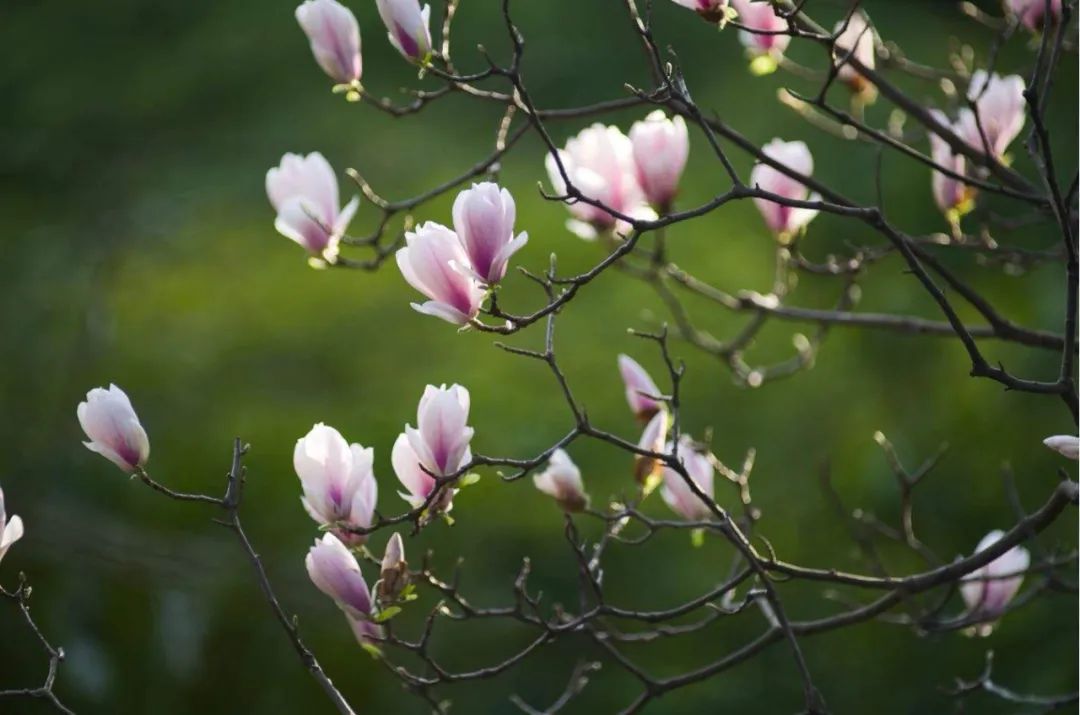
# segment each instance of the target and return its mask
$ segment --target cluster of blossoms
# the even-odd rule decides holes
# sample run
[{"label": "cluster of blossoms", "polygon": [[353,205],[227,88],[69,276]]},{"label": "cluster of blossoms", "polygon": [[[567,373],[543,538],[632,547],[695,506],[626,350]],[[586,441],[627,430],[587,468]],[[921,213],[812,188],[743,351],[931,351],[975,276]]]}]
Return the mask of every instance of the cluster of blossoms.
[{"label": "cluster of blossoms", "polygon": [[[955,122],[951,122],[946,114],[939,110],[930,110],[935,119],[971,148],[998,161],[1005,160],[1007,149],[1023,128],[1025,117],[1024,81],[1018,74],[1005,77],[978,70],[973,73],[966,96],[970,105],[959,110]],[[935,170],[931,178],[934,198],[940,210],[954,223],[973,208],[975,191],[973,187],[953,176]],[[935,163],[949,169],[959,176],[969,176],[967,158],[954,150],[946,140],[935,134],[930,134],[931,154]]]},{"label": "cluster of blossoms", "polygon": [[[740,35],[745,45],[754,50],[782,54],[790,39],[788,22],[775,9],[772,0],[673,0],[673,2],[696,12],[706,21],[724,24],[733,20],[750,31],[744,30]],[[1003,0],[1004,10],[1032,32],[1039,32],[1061,20],[1063,12],[1063,0]],[[843,30],[848,40],[859,39],[863,31],[857,28],[849,34],[843,23],[839,23],[836,32]],[[854,14],[852,24],[865,27],[865,17],[860,11]],[[864,56],[873,57],[870,52],[857,48],[856,55],[862,62]],[[1046,17],[1049,10],[1049,23]]]},{"label": "cluster of blossoms", "polygon": [[[930,111],[936,120],[973,149],[998,161],[1006,160],[1006,150],[1024,126],[1024,80],[1016,75],[1001,77],[979,69],[972,74],[965,98],[970,105],[960,109],[954,122],[941,110]],[[774,71],[791,39],[789,20],[768,0],[673,0],[678,4],[694,10],[711,23],[735,20],[740,25],[739,37],[752,59],[751,69],[758,74]],[[876,90],[850,63],[848,57],[873,70],[879,40],[869,18],[860,9],[836,25],[834,49],[837,78],[851,88],[861,102],[873,101]],[[937,205],[953,225],[974,207],[975,189],[958,177],[969,176],[968,160],[944,139],[932,132],[929,137],[933,161],[954,173],[932,172],[932,192]],[[1062,16],[1061,0],[1005,0],[1005,8],[1010,15],[1032,31],[1040,31],[1048,24],[1058,23]],[[815,211],[785,206],[755,198],[769,228],[782,240],[787,241],[815,215]],[[769,166],[758,166],[751,181],[760,188],[796,200],[807,200],[807,192],[802,186]],[[766,154],[794,170],[808,175],[813,163],[805,143],[774,141],[764,149]]]},{"label": "cluster of blossoms", "polygon": [[[358,638],[365,644],[378,639],[380,613],[408,592],[408,572],[402,539],[396,532],[388,539],[373,599],[353,550],[363,548],[374,519],[378,490],[373,468],[374,449],[348,443],[335,428],[319,423],[297,441],[292,461],[303,491],[300,503],[324,533],[306,556],[306,567],[313,583],[341,608]],[[463,386],[427,386],[418,406],[416,428],[406,424],[392,449],[391,464],[405,491],[400,494],[414,509],[423,509],[427,519],[448,513],[456,489],[451,483],[471,461],[470,444],[474,430],[468,425],[469,393]],[[84,446],[110,460],[128,474],[146,476],[145,468],[149,455],[149,439],[126,394],[118,386],[92,389],[77,410],[78,419],[88,439]],[[22,534],[22,522],[17,516],[4,524],[2,496],[0,492],[0,557]]]},{"label": "cluster of blossoms", "polygon": [[[639,456],[636,461],[635,476],[642,485],[644,494],[648,495],[658,484],[662,484],[661,497],[676,514],[689,521],[710,520],[713,514],[711,506],[714,496],[714,468],[707,454],[700,451],[692,438],[684,434],[678,439],[678,459],[690,479],[707,498],[708,503],[699,497],[680,473],[656,458]],[[626,355],[618,355],[618,366],[624,385],[628,405],[639,421],[646,423],[637,447],[659,454],[672,454],[675,450],[675,443],[668,438],[671,420],[663,395],[650,375],[639,363]]]},{"label": "cluster of blossoms", "polygon": [[492,182],[482,182],[459,193],[452,208],[453,229],[432,221],[427,221],[405,235],[406,246],[398,250],[395,257],[401,274],[411,286],[425,295],[429,300],[422,304],[412,304],[414,310],[463,326],[476,317],[488,290],[494,288],[505,276],[510,257],[527,242],[527,233],[514,234],[516,206],[510,192]]},{"label": "cluster of blossoms", "polygon": [[[325,533],[310,550],[305,562],[312,582],[338,604],[361,643],[378,640],[380,614],[406,592],[408,573],[401,536],[395,532],[386,545],[376,589],[377,599],[373,599],[352,549],[360,548],[367,542],[367,531],[373,526],[378,490],[374,470],[374,449],[348,443],[338,430],[320,423],[297,442],[294,452],[294,468],[302,484],[302,506]],[[427,386],[418,406],[416,429],[407,424],[393,445],[391,461],[395,474],[406,491],[398,494],[414,509],[424,510],[424,520],[449,513],[456,489],[439,478],[456,478],[472,460],[470,444],[474,431],[468,424],[469,393],[463,386]]]},{"label": "cluster of blossoms", "polygon": [[[358,206],[358,198],[354,198],[344,207],[340,207],[337,177],[326,160],[318,151],[305,156],[289,153],[283,157],[278,167],[269,170],[266,177],[266,189],[270,202],[277,213],[275,227],[281,234],[297,243],[307,251],[313,266],[322,267],[336,262],[340,242]],[[362,66],[360,31],[356,18],[349,9],[335,0],[306,0],[295,12],[297,21],[307,36],[317,63],[337,83],[335,90],[346,91],[350,99],[360,99]],[[424,67],[430,60],[432,49],[429,25],[430,6],[421,8],[417,0],[377,0],[378,11],[386,27],[391,44],[408,60]]]},{"label": "cluster of blossoms", "polygon": [[[397,531],[386,542],[373,596],[356,556],[374,528],[378,490],[373,468],[374,450],[348,442],[335,428],[319,423],[297,442],[292,463],[302,485],[301,505],[325,533],[311,548],[304,561],[312,583],[339,606],[360,643],[372,646],[381,639],[380,621],[396,612],[395,603],[412,598],[403,540]],[[405,491],[398,494],[415,510],[422,510],[422,523],[449,512],[463,472],[472,461],[470,444],[475,431],[468,424],[470,393],[460,385],[428,387],[419,401],[416,428],[407,424],[392,446],[391,465]],[[126,473],[144,477],[150,449],[148,436],[127,396],[117,385],[90,390],[76,413],[87,439],[84,446],[108,459]],[[689,436],[679,438],[679,460],[690,482],[660,459],[639,456],[636,472],[645,496],[660,483],[662,500],[679,516],[688,521],[711,520],[714,491],[714,468],[710,455],[700,450]],[[1020,588],[1030,555],[1019,545],[965,577],[960,589],[970,618],[977,623],[991,623],[1001,616]],[[630,410],[645,425],[639,447],[659,455],[672,453],[675,445],[668,438],[670,416],[663,395],[647,371],[631,357],[619,355],[618,364]],[[535,486],[569,512],[583,511],[590,503],[578,468],[563,449],[552,452],[547,468],[533,477]],[[17,515],[7,519],[0,490],[0,559],[23,534],[23,522]],[[1080,437],[1060,435],[1045,439],[1046,446],[1075,461],[1080,455]],[[988,548],[1003,535],[994,530],[978,544],[976,554]]]},{"label": "cluster of blossoms", "polygon": [[678,184],[688,159],[689,143],[687,127],[683,117],[667,118],[662,110],[656,110],[632,126],[628,137],[618,127],[593,124],[568,140],[564,148],[546,157],[545,165],[556,194],[565,195],[570,183],[585,198],[603,206],[573,198],[567,204],[573,218],[567,223],[568,230],[589,241],[601,234],[626,232],[629,226],[621,217],[636,219],[654,219],[658,213],[668,210],[678,191]]},{"label": "cluster of blossoms", "polygon": [[[359,90],[362,73],[361,42],[359,25],[352,11],[335,0],[306,0],[295,11],[296,19],[307,36],[315,59],[324,72],[344,90]],[[417,0],[376,0],[377,9],[386,28],[389,41],[408,61],[424,66],[431,60],[432,44],[429,26],[430,6],[421,8]]]},{"label": "cluster of blossoms", "polygon": [[[293,465],[302,488],[301,505],[323,533],[306,554],[305,565],[312,583],[340,608],[359,642],[370,645],[382,640],[381,622],[393,614],[394,604],[412,597],[402,535],[393,532],[384,548],[378,578],[370,589],[356,555],[365,551],[370,533],[387,524],[378,517],[374,449],[350,442],[335,428],[319,422],[295,444]],[[583,238],[626,233],[629,219],[652,219],[671,210],[690,151],[686,121],[657,110],[632,125],[629,133],[598,123],[586,128],[545,159],[550,181],[573,215],[567,227]],[[515,234],[516,204],[508,189],[484,181],[460,192],[452,206],[452,228],[430,220],[405,233],[405,244],[394,255],[403,278],[429,300],[413,309],[463,327],[476,318],[485,299],[505,279],[510,259],[529,239],[525,232]],[[426,387],[417,407],[416,427],[407,424],[391,446],[390,464],[419,525],[448,516],[472,460],[469,391],[457,384]],[[677,516],[688,522],[712,521],[715,513],[715,458],[689,435],[673,433],[668,401],[646,370],[628,355],[617,356],[628,406],[642,427],[633,471],[644,498],[659,486],[662,499]],[[276,213],[275,229],[307,250],[313,266],[333,265],[360,198],[341,206],[338,180],[328,161],[316,151],[307,155],[287,154],[266,175],[266,193]],[[761,149],[767,159],[752,169],[750,183],[766,195],[753,198],[766,226],[781,243],[788,243],[815,218],[820,197],[795,177],[812,177],[814,160],[805,142],[775,139]],[[935,109],[934,118],[972,149],[1001,162],[1024,125],[1024,81],[1018,76],[1003,77],[975,71],[955,120]],[[148,480],[149,439],[124,391],[114,385],[91,390],[76,412],[90,448],[127,473]],[[306,0],[295,12],[318,64],[351,99],[360,98],[362,69],[360,30],[353,12],[335,0]],[[790,21],[768,0],[674,0],[712,22],[736,21],[756,73],[775,70],[790,41]],[[1020,589],[1031,555],[1017,545],[963,578],[959,589],[969,618],[984,625],[999,619]],[[863,102],[873,101],[875,89],[849,62],[873,69],[879,40],[868,16],[858,10],[834,27],[835,75]],[[392,45],[408,60],[423,68],[431,61],[430,7],[413,0],[375,0]],[[533,476],[534,486],[568,512],[581,512],[590,506],[580,470],[563,448],[552,450],[546,468]],[[934,171],[932,182],[936,203],[954,221],[970,209],[975,191],[958,178]],[[1062,18],[1061,0],[1006,0],[1016,20],[1035,32]],[[967,160],[942,137],[930,134],[933,161],[960,176],[970,176]],[[0,560],[23,533],[22,519],[6,515],[0,490]],[[1080,455],[1080,439],[1061,434],[1045,439],[1046,446],[1075,461]],[[1005,534],[995,529],[978,542],[975,554],[993,547]]]}]

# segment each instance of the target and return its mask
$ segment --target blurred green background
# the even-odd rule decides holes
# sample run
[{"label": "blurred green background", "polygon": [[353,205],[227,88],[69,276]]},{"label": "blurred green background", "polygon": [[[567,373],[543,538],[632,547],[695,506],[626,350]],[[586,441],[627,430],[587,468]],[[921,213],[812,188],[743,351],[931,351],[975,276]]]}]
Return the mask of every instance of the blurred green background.
[{"label": "blurred green background", "polygon": [[[463,332],[408,308],[415,297],[391,262],[379,273],[310,270],[297,246],[276,234],[262,179],[285,151],[322,151],[340,173],[354,166],[388,199],[409,197],[459,173],[490,150],[499,108],[455,96],[403,121],[333,96],[293,18],[293,2],[244,0],[199,2],[8,0],[1,11],[0,216],[3,220],[0,475],[10,513],[22,515],[28,531],[0,566],[0,583],[12,588],[22,570],[32,581],[34,613],[67,655],[56,689],[78,711],[121,713],[285,713],[329,710],[268,611],[236,542],[201,507],[170,502],[133,483],[83,446],[74,408],[89,388],[115,381],[129,393],[152,439],[151,473],[177,489],[220,493],[234,434],[252,443],[245,520],[283,600],[333,678],[362,712],[419,713],[426,709],[357,646],[335,607],[309,584],[301,562],[317,531],[301,509],[290,458],[295,440],[320,420],[375,450],[382,512],[401,511],[388,451],[427,383],[459,382],[471,390],[477,452],[528,457],[567,431],[568,415],[543,367],[501,352],[489,336]],[[1061,404],[967,378],[967,358],[956,340],[834,330],[811,370],[755,390],[737,387],[725,367],[680,344],[675,351],[688,362],[683,424],[698,435],[711,427],[718,456],[734,465],[751,446],[759,451],[752,483],[764,533],[782,556],[799,564],[865,568],[822,493],[817,475],[827,460],[846,503],[895,520],[896,486],[872,434],[882,429],[912,466],[948,441],[951,449],[915,499],[921,537],[946,558],[970,551],[986,531],[1013,523],[1000,474],[1003,461],[1014,465],[1023,502],[1032,509],[1049,494],[1062,461],[1039,441],[1074,428]],[[1075,690],[1077,611],[1074,596],[1049,594],[1009,616],[989,638],[926,636],[879,622],[803,641],[809,666],[836,713],[951,713],[941,687],[980,670],[985,649],[996,650],[1000,680],[1024,692]],[[430,548],[444,573],[464,554],[462,588],[477,605],[509,604],[513,574],[527,555],[546,603],[575,601],[576,581],[558,510],[525,480],[504,485],[491,472],[458,498],[453,529],[439,523],[406,543],[412,557]],[[811,87],[786,73],[753,79],[733,31],[720,33],[666,0],[655,1],[659,41],[676,47],[695,99],[762,144],[775,136],[807,139],[815,155],[817,176],[859,200],[874,201],[875,149],[812,129],[775,100],[779,86]],[[525,76],[541,106],[570,106],[623,95],[623,83],[646,84],[645,67],[619,0],[516,4],[515,15],[528,39]],[[655,328],[667,314],[648,288],[613,272],[586,288],[559,322],[560,354],[572,383],[597,424],[633,439],[637,429],[625,406],[614,356],[627,351],[660,376],[655,347],[628,336],[626,328]],[[718,542],[693,551],[682,534],[667,534],[643,548],[612,548],[606,571],[608,590],[626,607],[663,608],[687,599],[723,578],[731,553]],[[746,201],[670,231],[674,260],[728,290],[770,288],[773,246],[753,206]],[[653,703],[650,712],[794,712],[802,700],[789,650],[778,644],[750,662]],[[532,237],[515,262],[539,270],[554,251],[564,271],[587,268],[601,253],[564,230],[566,211],[536,195],[544,150],[531,135],[503,164],[501,180],[517,197],[519,227]],[[884,38],[898,41],[913,59],[939,65],[964,42],[985,60],[992,34],[964,19],[952,2],[866,2]],[[542,708],[560,693],[576,660],[599,656],[586,640],[564,639],[494,682],[445,689],[457,713],[512,712],[511,693]],[[1016,321],[1057,331],[1062,317],[1062,268],[1051,264],[1017,276],[944,252],[940,254]],[[694,636],[626,650],[652,672],[666,676],[698,666],[741,645],[764,627],[760,612],[750,610]],[[888,153],[882,163],[885,208],[910,233],[942,231],[925,168]],[[533,635],[516,625],[438,626],[436,654],[454,669],[477,667],[506,656]],[[378,95],[423,85],[389,46],[371,0],[351,0],[364,36],[365,85]],[[504,58],[507,46],[494,0],[465,0],[456,19],[455,54],[461,68],[480,68],[477,42]],[[873,270],[860,308],[940,317],[927,296],[894,258]],[[0,688],[39,683],[46,662],[9,604],[0,611]],[[603,444],[581,442],[570,450],[597,502],[629,489],[628,458]],[[1048,120],[1066,172],[1076,154],[1076,55],[1067,55],[1056,82]],[[632,678],[608,664],[569,712],[612,712],[638,692]],[[859,224],[821,215],[811,226],[805,249],[813,256],[879,240]],[[700,133],[696,132],[680,205],[705,201],[726,184]],[[984,343],[989,356],[1022,375],[1056,375],[1056,355]],[[761,365],[791,356],[791,333],[813,327],[773,324],[749,356]],[[818,587],[783,586],[794,618],[836,610]],[[804,279],[791,302],[828,308],[839,289],[833,282]],[[747,319],[691,302],[703,324],[728,337]],[[1054,245],[1054,232],[1038,226],[998,235],[1000,240],[1035,249]],[[1026,73],[1033,56],[1025,36],[1006,44],[998,67]],[[504,291],[507,307],[531,310],[540,299],[528,281],[514,277]],[[1071,512],[1038,541],[1045,547],[1075,545],[1076,518]],[[452,194],[421,208],[415,218],[448,222]],[[899,80],[915,97],[945,103],[934,83]],[[414,633],[431,601],[426,598],[399,617],[400,628]],[[378,217],[365,201],[350,232],[362,236]],[[1016,712],[985,697],[969,701],[966,712]],[[887,550],[897,574],[922,567],[907,555]],[[2,712],[47,712],[44,704],[8,701]],[[641,110],[605,118],[626,130]],[[830,24],[842,4],[813,3]],[[814,48],[793,47],[796,59],[819,64]],[[586,122],[553,125],[559,142]],[[881,101],[868,118],[884,126],[890,109]],[[720,504],[736,507],[733,491],[718,483]],[[1030,174],[1030,161],[1016,142],[1016,165]],[[513,342],[538,345],[536,330]],[[646,510],[668,514],[657,497]]]}]

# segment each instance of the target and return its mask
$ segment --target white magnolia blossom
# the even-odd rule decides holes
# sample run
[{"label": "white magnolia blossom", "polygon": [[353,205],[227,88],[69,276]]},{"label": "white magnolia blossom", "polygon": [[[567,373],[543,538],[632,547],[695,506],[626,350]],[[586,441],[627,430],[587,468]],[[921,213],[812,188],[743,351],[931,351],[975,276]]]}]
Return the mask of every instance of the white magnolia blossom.
[{"label": "white magnolia blossom", "polygon": [[88,392],[86,400],[78,404],[77,417],[89,441],[83,443],[87,448],[104,456],[126,472],[132,473],[144,466],[148,459],[150,450],[148,437],[137,416],[127,395],[115,383],[106,388],[94,388]]},{"label": "white magnolia blossom", "polygon": [[574,463],[566,452],[562,449],[556,449],[551,455],[547,468],[543,471],[533,476],[534,484],[540,491],[556,499],[560,506],[567,511],[574,512],[582,511],[588,504],[588,497],[585,492],[579,468]]}]

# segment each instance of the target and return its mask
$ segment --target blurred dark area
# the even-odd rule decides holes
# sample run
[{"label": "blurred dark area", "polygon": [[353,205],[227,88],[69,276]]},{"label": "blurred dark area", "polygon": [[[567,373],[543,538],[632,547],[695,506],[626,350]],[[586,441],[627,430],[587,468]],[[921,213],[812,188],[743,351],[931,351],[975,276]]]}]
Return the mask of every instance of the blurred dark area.
[{"label": "blurred dark area", "polygon": [[[244,518],[283,601],[331,676],[362,713],[423,713],[427,709],[357,645],[336,608],[309,583],[302,562],[317,529],[301,508],[291,457],[295,440],[321,420],[374,451],[382,513],[404,511],[388,454],[426,384],[459,382],[472,392],[473,448],[484,454],[530,457],[565,435],[572,420],[545,367],[496,349],[490,336],[463,332],[409,308],[416,298],[391,261],[376,273],[309,269],[299,248],[276,233],[262,179],[284,152],[322,151],[338,172],[344,198],[355,193],[343,170],[355,166],[387,199],[410,197],[463,172],[490,150],[502,112],[494,105],[452,95],[413,117],[397,120],[332,93],[293,17],[293,2],[113,0],[97,3],[7,0],[0,10],[0,219],[2,226],[0,477],[9,512],[25,519],[27,534],[0,563],[0,584],[10,588],[26,573],[37,622],[66,653],[56,692],[79,713],[282,713],[330,711],[267,608],[239,545],[204,506],[168,502],[83,448],[74,409],[89,388],[115,381],[128,392],[151,438],[150,473],[179,490],[220,493],[234,435],[252,444]],[[915,517],[922,539],[946,559],[970,552],[985,533],[1016,522],[1002,474],[1010,464],[1023,506],[1033,510],[1049,496],[1064,462],[1040,440],[1075,429],[1063,403],[973,379],[959,340],[837,328],[830,333],[811,369],[755,389],[736,386],[726,366],[680,342],[673,348],[686,363],[683,426],[698,436],[711,429],[716,455],[732,465],[757,448],[751,485],[763,535],[789,562],[867,570],[820,484],[825,469],[846,504],[896,523],[897,485],[873,434],[880,429],[912,467],[948,443],[948,453],[916,493]],[[1023,692],[1059,693],[1077,688],[1076,595],[1048,592],[1008,616],[988,638],[928,634],[878,621],[804,640],[809,665],[833,712],[892,715],[957,711],[944,691],[956,676],[975,677],[992,648],[1000,681]],[[896,154],[814,128],[776,99],[783,86],[813,91],[813,83],[785,72],[753,78],[734,31],[719,32],[668,0],[653,0],[656,36],[674,48],[696,102],[762,145],[774,137],[806,139],[815,156],[815,176],[862,202],[881,201],[894,222],[915,235],[948,230],[932,201],[928,168]],[[577,580],[559,509],[524,480],[505,484],[490,470],[455,502],[456,525],[437,524],[405,542],[408,556],[434,549],[433,563],[447,574],[462,556],[462,590],[478,605],[511,604],[513,579],[525,556],[534,564],[529,586],[553,602],[576,603]],[[527,46],[522,70],[539,106],[565,107],[625,96],[624,84],[648,85],[647,69],[621,0],[586,2],[513,2]],[[627,328],[654,329],[669,316],[650,288],[612,271],[581,292],[558,321],[559,356],[595,424],[636,440],[614,361],[625,351],[662,377],[656,346],[627,335]],[[716,541],[694,550],[680,532],[608,552],[606,590],[629,608],[669,608],[718,583],[727,572],[731,548]],[[728,291],[770,289],[775,245],[748,200],[671,229],[667,240],[675,261]],[[718,677],[662,697],[648,712],[787,713],[801,706],[801,687],[790,652],[782,643]],[[566,209],[540,198],[544,147],[530,134],[502,164],[500,181],[517,196],[518,225],[531,239],[514,262],[541,271],[554,251],[563,271],[586,269],[603,254],[565,230]],[[879,0],[864,3],[880,34],[920,62],[941,67],[965,45],[985,63],[995,34],[964,16],[953,1]],[[562,691],[575,663],[602,653],[586,637],[559,640],[496,681],[445,689],[456,713],[511,713],[513,693],[542,708]],[[1063,316],[1064,268],[1054,262],[1025,271],[978,264],[968,253],[939,254],[1012,320],[1059,332]],[[696,635],[631,648],[627,653],[659,676],[690,670],[740,647],[766,626],[751,608]],[[518,625],[439,622],[436,653],[452,669],[475,668],[504,658],[536,635]],[[400,87],[433,87],[391,49],[372,0],[349,0],[362,28],[365,88],[404,101]],[[895,257],[874,267],[862,282],[862,309],[942,318],[928,295]],[[455,19],[454,54],[464,72],[484,67],[477,44],[506,59],[509,46],[495,0],[464,0]],[[41,683],[47,662],[11,603],[0,603],[0,689]],[[1077,155],[1077,61],[1070,51],[1056,77],[1046,118],[1067,184]],[[631,489],[629,456],[599,442],[579,442],[570,449],[597,504]],[[803,247],[813,257],[882,241],[862,224],[823,214],[811,226]],[[609,663],[567,712],[614,712],[630,703],[637,682]],[[726,177],[698,131],[679,206],[701,204],[726,187]],[[1019,374],[1053,380],[1059,365],[1055,353],[986,342],[987,356]],[[776,322],[766,329],[747,358],[756,366],[792,357],[792,335],[815,327]],[[807,619],[843,609],[817,585],[782,584],[790,614]],[[789,303],[828,309],[840,293],[836,280],[803,277]],[[1019,33],[1001,48],[998,71],[1027,74],[1035,57],[1031,37]],[[1042,250],[1060,240],[1047,223],[994,235],[1007,244]],[[748,318],[690,301],[703,327],[730,337]],[[1076,515],[1069,513],[1037,540],[1043,548],[1075,548]],[[524,311],[540,305],[535,286],[516,276],[499,301]],[[900,86],[933,106],[949,106],[938,84],[895,74]],[[427,595],[398,616],[398,628],[413,634],[435,601]],[[417,210],[415,218],[449,223],[453,192]],[[1025,207],[993,199],[968,220],[973,228],[993,213],[1017,217]],[[1017,713],[1003,701],[977,696],[963,712]],[[884,548],[896,574],[925,567],[907,552]],[[349,232],[363,236],[379,217],[365,199]],[[47,713],[44,702],[0,701],[2,713]],[[793,42],[790,57],[820,68],[820,49]],[[893,110],[883,98],[867,110],[868,122],[885,127]],[[843,3],[810,3],[829,25],[843,14]],[[1011,148],[1017,170],[1036,176],[1020,139]],[[551,124],[559,142],[593,120]],[[601,117],[626,129],[645,109]],[[736,491],[718,481],[719,504],[737,509]],[[535,348],[541,337],[535,329],[511,341]],[[744,177],[752,161],[732,153]],[[669,513],[655,496],[645,510]]]}]

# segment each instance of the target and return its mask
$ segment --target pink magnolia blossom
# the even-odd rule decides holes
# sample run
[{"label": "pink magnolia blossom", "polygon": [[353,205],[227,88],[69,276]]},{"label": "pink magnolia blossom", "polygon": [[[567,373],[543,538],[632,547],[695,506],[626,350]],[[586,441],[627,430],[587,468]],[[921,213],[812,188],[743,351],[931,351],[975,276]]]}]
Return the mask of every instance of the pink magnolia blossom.
[{"label": "pink magnolia blossom", "polygon": [[547,468],[533,477],[534,484],[538,490],[554,498],[565,511],[572,512],[580,512],[588,506],[589,499],[584,489],[580,471],[566,452],[562,449],[556,449],[551,455]]},{"label": "pink magnolia blossom", "polygon": [[1060,21],[1063,15],[1063,7],[1062,0],[1050,0],[1049,4],[1051,23],[1046,23],[1047,0],[1005,0],[1006,9],[1018,19],[1025,27],[1034,32],[1040,32],[1047,24],[1055,24]]},{"label": "pink magnolia blossom", "polygon": [[266,190],[270,201],[277,212],[275,227],[281,234],[297,243],[310,253],[313,265],[320,266],[334,263],[337,257],[340,240],[359,205],[359,197],[354,197],[344,208],[339,208],[338,182],[330,165],[320,153],[314,152],[305,156],[289,153],[284,155],[279,166],[268,170],[266,177]]},{"label": "pink magnolia blossom", "polygon": [[1049,437],[1044,440],[1044,444],[1049,448],[1072,460],[1076,460],[1080,459],[1080,438],[1073,435],[1058,435]]},{"label": "pink magnolia blossom", "polygon": [[430,299],[422,304],[413,303],[412,307],[420,313],[434,316],[458,325],[465,325],[478,314],[485,292],[479,282],[470,274],[468,257],[457,235],[450,229],[437,223],[428,221],[405,235],[406,246],[396,252],[396,261],[402,275],[409,284]]},{"label": "pink magnolia blossom", "polygon": [[1017,75],[1002,77],[996,74],[991,75],[983,70],[977,70],[973,73],[967,97],[975,103],[975,111],[968,107],[962,108],[958,113],[957,132],[970,146],[983,153],[988,153],[997,158],[1003,157],[1009,145],[1018,136],[1024,125],[1026,101],[1023,96],[1025,85],[1024,79]]},{"label": "pink magnolia blossom", "polygon": [[[963,212],[975,195],[975,189],[964,182],[935,170],[932,174],[932,190],[935,201],[940,210],[947,214],[954,212]],[[966,174],[967,161],[965,156],[954,151],[946,141],[932,132],[929,136],[932,158],[936,164],[950,169],[961,176]],[[949,121],[945,114],[937,110],[931,110],[931,114],[944,126],[949,126]]]},{"label": "pink magnolia blossom", "polygon": [[0,489],[0,560],[2,560],[8,549],[24,535],[24,526],[21,518],[17,515],[12,515],[8,520],[5,510],[3,491]]},{"label": "pink magnolia blossom", "polygon": [[318,589],[331,598],[345,614],[354,633],[361,642],[381,636],[381,629],[371,621],[373,607],[370,593],[356,558],[340,540],[332,534],[326,533],[321,540],[316,540],[306,557],[305,563],[310,579]]},{"label": "pink magnolia blossom", "polygon": [[[763,198],[754,198],[754,202],[762,215],[768,228],[780,238],[790,238],[810,222],[819,212],[814,209],[788,206]],[[814,201],[821,199],[817,194],[810,195],[806,186],[769,165],[760,162],[752,169],[750,183],[758,188],[791,200]],[[785,142],[779,139],[774,140],[762,148],[765,155],[799,174],[810,176],[813,171],[813,158],[806,144],[801,141]]]},{"label": "pink magnolia blossom", "polygon": [[[372,470],[373,450],[357,444],[349,444],[335,428],[319,423],[314,426],[306,436],[297,441],[293,456],[294,468],[301,482],[304,494],[301,498],[305,510],[319,524],[324,526],[336,524],[368,528],[371,524],[377,497],[377,484]],[[366,541],[366,536],[352,533],[344,529],[338,529],[333,532],[346,544],[359,544]]]},{"label": "pink magnolia blossom", "polygon": [[687,127],[684,119],[680,115],[669,120],[662,110],[656,110],[632,126],[629,134],[637,180],[649,202],[658,207],[666,208],[678,192],[678,184],[688,159],[689,143]]},{"label": "pink magnolia blossom", "polygon": [[[427,386],[418,406],[417,429],[407,425],[394,444],[391,457],[393,467],[398,478],[408,493],[398,493],[415,508],[423,505],[438,484],[432,475],[441,477],[454,474],[471,461],[472,456],[469,444],[475,431],[467,424],[470,406],[470,397],[467,389],[455,384],[448,388],[444,385],[439,387]],[[453,489],[443,489],[445,504],[438,505],[442,511],[448,511]]]},{"label": "pink magnolia blossom", "polygon": [[728,0],[672,0],[678,5],[692,10],[696,12],[703,18],[711,22],[719,22],[725,19],[728,5]]},{"label": "pink magnolia blossom", "polygon": [[[710,507],[697,496],[679,473],[666,465],[663,469],[663,485],[661,489],[661,497],[673,511],[686,520],[693,521],[709,519],[712,515]],[[679,460],[692,480],[711,501],[714,495],[714,469],[706,456],[694,449],[693,441],[684,434],[679,441]],[[671,452],[673,445],[669,444],[666,451]]]},{"label": "pink magnolia blossom", "polygon": [[508,191],[491,182],[483,182],[459,193],[454,203],[452,212],[455,231],[468,258],[467,268],[478,281],[488,285],[498,284],[506,274],[508,259],[528,241],[527,233],[523,232],[515,238],[514,229],[516,210],[514,199]]},{"label": "pink magnolia blossom", "polygon": [[426,63],[432,53],[432,41],[429,27],[430,5],[426,5],[421,9],[418,0],[376,0],[377,9],[387,29],[390,42],[406,59],[421,64]]},{"label": "pink magnolia blossom", "polygon": [[309,40],[314,57],[321,68],[335,81],[343,85],[360,81],[362,71],[360,31],[356,18],[349,9],[335,0],[306,0],[295,11],[296,18]]},{"label": "pink magnolia blossom", "polygon": [[83,444],[89,449],[100,454],[128,473],[136,472],[147,462],[150,450],[148,438],[126,394],[114,383],[107,388],[94,388],[88,392],[86,400],[78,405],[77,416],[81,426],[89,440]]},{"label": "pink magnolia blossom", "polygon": [[[571,183],[586,197],[624,215],[636,218],[656,217],[647,204],[644,192],[638,182],[631,141],[616,127],[595,123],[567,141],[565,148],[557,153]],[[573,218],[567,225],[572,232],[585,239],[593,239],[601,232],[612,231],[625,232],[628,227],[608,211],[580,200],[566,204]],[[555,192],[563,196],[567,190],[567,185],[559,169],[559,162],[549,153],[544,161]]]},{"label": "pink magnolia blossom", "polygon": [[[769,33],[788,31],[788,22],[778,14],[769,0],[731,0],[731,5],[738,13],[737,23],[748,28]],[[739,38],[743,45],[755,54],[767,54],[779,58],[789,44],[791,37],[785,34],[760,34],[740,29]]]},{"label": "pink magnolia blossom", "polygon": [[[1018,592],[1023,582],[1023,572],[1027,570],[1030,560],[1029,552],[1021,546],[1015,546],[988,564],[965,576],[960,585],[960,591],[970,616],[985,620],[994,620],[1001,616],[1008,604]],[[1002,538],[1005,533],[997,529],[987,534],[976,547],[976,553],[983,551]]]},{"label": "pink magnolia blossom", "polygon": [[[838,34],[835,45],[837,64],[842,63],[849,53],[861,64],[871,70],[875,68],[876,52],[876,35],[867,15],[858,9],[847,18],[837,23],[834,29]],[[876,91],[873,85],[848,63],[844,62],[839,68],[837,77],[856,92],[865,93]]]},{"label": "pink magnolia blossom", "polygon": [[646,370],[635,360],[624,354],[619,354],[618,359],[618,368],[624,384],[627,403],[640,422],[648,422],[656,413],[662,409],[662,404],[653,398],[663,394]]}]

